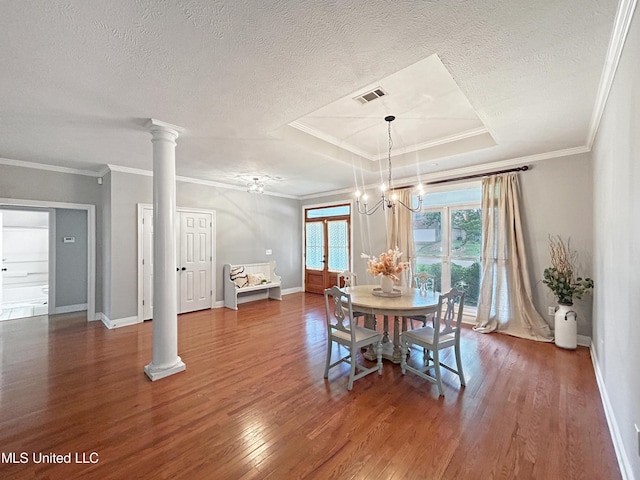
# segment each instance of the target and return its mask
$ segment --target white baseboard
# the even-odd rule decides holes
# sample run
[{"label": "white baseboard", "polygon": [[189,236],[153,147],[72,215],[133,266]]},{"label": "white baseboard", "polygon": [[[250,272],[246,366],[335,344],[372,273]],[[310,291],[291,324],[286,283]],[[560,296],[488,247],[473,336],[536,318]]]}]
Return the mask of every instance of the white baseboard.
[{"label": "white baseboard", "polygon": [[292,287],[294,288],[283,289],[281,292],[282,295],[287,295],[295,293],[303,292],[303,291],[302,287]]},{"label": "white baseboard", "polygon": [[578,335],[577,336],[577,344],[580,346],[591,347],[592,343],[592,340],[590,336]]},{"label": "white baseboard", "polygon": [[60,307],[56,306],[55,309],[55,314],[69,313],[81,311],[86,311],[87,309],[87,305],[85,302],[84,304],[80,304],[61,306]]},{"label": "white baseboard", "polygon": [[635,480],[631,465],[624,446],[620,432],[606,388],[600,369],[593,342],[590,345],[590,351],[596,379],[609,429],[619,466],[623,480]]},{"label": "white baseboard", "polygon": [[104,313],[100,313],[100,319],[105,326],[105,327],[109,329],[113,329],[140,323],[137,316],[126,317],[118,319],[112,320],[107,317]]}]

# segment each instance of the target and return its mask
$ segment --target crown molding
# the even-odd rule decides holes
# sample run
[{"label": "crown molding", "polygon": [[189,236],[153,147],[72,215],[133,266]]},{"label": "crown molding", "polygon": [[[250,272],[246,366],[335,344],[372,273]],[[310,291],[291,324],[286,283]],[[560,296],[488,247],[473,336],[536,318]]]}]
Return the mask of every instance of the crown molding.
[{"label": "crown molding", "polygon": [[[431,174],[394,179],[394,186],[400,188],[423,183],[470,175],[479,174],[488,171],[501,170],[519,166],[529,163],[533,163],[553,158],[566,157],[578,154],[587,153],[591,150],[585,146],[581,146],[556,151],[487,163],[438,172]],[[300,200],[306,200],[328,196],[348,193],[353,194],[355,188],[347,188],[322,193],[300,196]],[[379,184],[364,185],[364,189],[377,188]]]},{"label": "crown molding", "polygon": [[592,148],[599,126],[613,83],[633,16],[637,4],[637,0],[620,0],[619,6],[617,10],[612,33],[607,52],[594,107],[588,135],[586,145],[589,150]]},{"label": "crown molding", "polygon": [[137,175],[146,176],[153,176],[152,171],[136,168],[122,166],[110,164],[107,164],[107,168],[112,171]]},{"label": "crown molding", "polygon": [[5,165],[49,171],[94,177],[100,177],[104,175],[91,170],[79,169],[58,166],[33,162],[3,158],[0,157],[0,165]]},{"label": "crown molding", "polygon": [[[240,186],[219,182],[206,180],[183,176],[176,176],[176,180],[185,183],[190,183],[231,190],[246,192],[246,186]],[[124,173],[144,176],[153,177],[153,172],[148,170],[108,164],[107,166],[109,170]],[[266,195],[278,197],[299,200],[298,196],[289,195],[265,191],[262,195]]]}]

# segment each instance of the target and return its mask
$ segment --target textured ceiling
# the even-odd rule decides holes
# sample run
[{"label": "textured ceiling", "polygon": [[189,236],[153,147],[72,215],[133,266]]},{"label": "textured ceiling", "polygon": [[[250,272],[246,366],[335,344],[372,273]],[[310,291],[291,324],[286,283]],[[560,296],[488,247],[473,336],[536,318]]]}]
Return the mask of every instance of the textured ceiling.
[{"label": "textured ceiling", "polygon": [[[178,175],[238,185],[248,177],[268,175],[267,191],[297,196],[353,187],[354,175],[365,183],[377,183],[382,174],[365,166],[360,156],[348,157],[308,134],[285,132],[287,125],[436,54],[496,144],[468,153],[448,150],[417,152],[400,160],[394,178],[408,177],[586,146],[617,3],[609,0],[411,1],[304,1],[118,0],[108,1],[51,1],[3,2],[0,18],[0,158],[97,171],[109,165],[151,170],[152,144],[143,123],[150,117],[183,127],[176,153]],[[386,152],[386,126],[381,118],[383,138],[378,143],[378,157]],[[443,125],[455,119],[454,114],[442,118]]]}]

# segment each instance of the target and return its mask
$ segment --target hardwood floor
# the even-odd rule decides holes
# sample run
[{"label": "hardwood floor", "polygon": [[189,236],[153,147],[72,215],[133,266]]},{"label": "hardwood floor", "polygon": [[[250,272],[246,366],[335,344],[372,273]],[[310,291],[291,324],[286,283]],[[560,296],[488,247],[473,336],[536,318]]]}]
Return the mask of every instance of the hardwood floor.
[{"label": "hardwood floor", "polygon": [[[385,361],[382,377],[373,374],[355,382],[352,392],[347,392],[347,366],[333,368],[327,381],[323,377],[326,338],[322,296],[302,293],[285,296],[282,302],[267,300],[241,305],[239,311],[217,309],[184,315],[179,318],[179,352],[188,370],[152,384],[142,370],[151,359],[152,323],[111,330],[75,314],[0,322],[0,452],[0,478],[103,479],[295,479],[621,479],[587,348],[567,352],[554,346],[497,334],[483,335],[464,329],[462,346],[467,388],[461,388],[455,375],[444,372],[445,398],[438,398],[437,387]],[[33,463],[42,454],[71,454],[71,463]],[[28,463],[8,463],[11,452],[28,455]],[[76,453],[87,462],[98,459],[97,463],[75,463]]]}]

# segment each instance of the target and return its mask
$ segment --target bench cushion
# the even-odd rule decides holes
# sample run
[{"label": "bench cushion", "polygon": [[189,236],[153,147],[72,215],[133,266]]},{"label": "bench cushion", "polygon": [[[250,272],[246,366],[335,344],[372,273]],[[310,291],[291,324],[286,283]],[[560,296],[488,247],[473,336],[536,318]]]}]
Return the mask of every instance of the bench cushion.
[{"label": "bench cushion", "polygon": [[257,273],[249,273],[247,274],[248,286],[255,286],[259,285],[263,283],[267,283],[267,279],[264,273],[259,272]]}]

